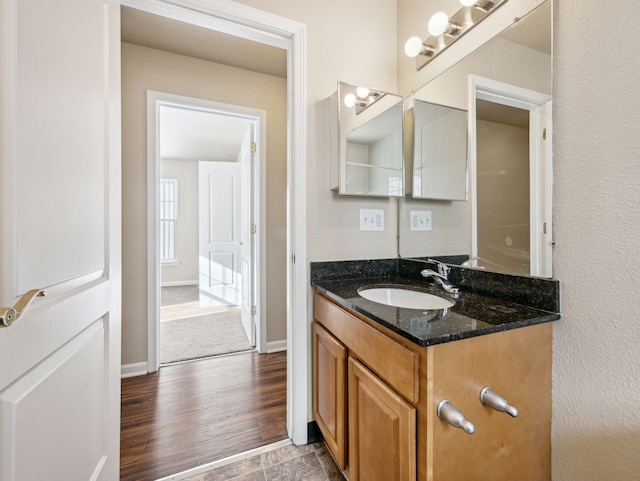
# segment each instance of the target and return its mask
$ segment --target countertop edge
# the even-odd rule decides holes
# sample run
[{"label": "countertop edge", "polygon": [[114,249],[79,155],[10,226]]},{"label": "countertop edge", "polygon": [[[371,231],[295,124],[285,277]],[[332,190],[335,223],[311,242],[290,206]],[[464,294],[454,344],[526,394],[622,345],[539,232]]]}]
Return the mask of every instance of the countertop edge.
[{"label": "countertop edge", "polygon": [[[541,310],[537,310],[541,315],[536,317],[518,320],[460,332],[454,332],[427,339],[415,336],[405,330],[401,329],[377,315],[355,304],[326,288],[316,282],[312,282],[312,287],[326,297],[343,307],[363,315],[384,327],[398,334],[421,347],[425,347],[500,332],[559,320],[561,317],[560,313],[549,312]],[[501,302],[497,298],[496,303]]]}]

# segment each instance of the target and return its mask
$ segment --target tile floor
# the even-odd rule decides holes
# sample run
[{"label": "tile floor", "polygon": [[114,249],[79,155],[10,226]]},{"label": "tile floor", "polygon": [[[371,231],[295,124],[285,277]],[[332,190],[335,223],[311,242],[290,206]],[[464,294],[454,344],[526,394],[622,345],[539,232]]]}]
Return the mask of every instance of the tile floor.
[{"label": "tile floor", "polygon": [[182,480],[183,481],[345,481],[323,442],[319,442],[314,444],[301,446],[290,445],[250,457],[237,462],[216,468]]}]

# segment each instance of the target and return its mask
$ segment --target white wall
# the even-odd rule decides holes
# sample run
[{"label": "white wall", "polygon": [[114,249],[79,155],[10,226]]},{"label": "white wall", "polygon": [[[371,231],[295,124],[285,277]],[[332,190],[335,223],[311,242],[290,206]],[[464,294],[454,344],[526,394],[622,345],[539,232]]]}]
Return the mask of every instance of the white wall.
[{"label": "white wall", "polygon": [[286,340],[286,164],[287,160],[286,147],[286,79],[257,73],[129,44],[122,43],[122,107],[123,217],[123,263],[122,364],[131,364],[147,361],[147,270],[146,207],[147,203],[146,140],[146,89],[261,109],[267,111],[267,220],[267,298],[267,342]]},{"label": "white wall", "polygon": [[555,481],[583,481],[596,480],[619,481],[637,480],[640,476],[640,297],[637,291],[640,286],[640,269],[636,266],[640,245],[640,49],[640,3],[623,0],[558,0],[556,4],[556,35],[554,89],[554,197],[554,226],[557,245],[554,254],[554,275],[561,281],[562,319],[554,325],[553,410],[553,477]]}]

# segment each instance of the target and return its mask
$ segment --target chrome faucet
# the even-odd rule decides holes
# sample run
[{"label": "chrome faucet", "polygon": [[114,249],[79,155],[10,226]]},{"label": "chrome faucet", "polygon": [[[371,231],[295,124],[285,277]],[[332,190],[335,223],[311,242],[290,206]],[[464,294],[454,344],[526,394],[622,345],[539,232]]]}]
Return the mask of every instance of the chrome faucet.
[{"label": "chrome faucet", "polygon": [[421,275],[426,278],[433,278],[447,293],[454,294],[459,294],[459,288],[451,283],[448,279],[450,268],[445,264],[439,261],[432,259],[428,259],[428,262],[434,263],[437,266],[438,272],[437,272],[432,269],[425,269],[421,271]]}]

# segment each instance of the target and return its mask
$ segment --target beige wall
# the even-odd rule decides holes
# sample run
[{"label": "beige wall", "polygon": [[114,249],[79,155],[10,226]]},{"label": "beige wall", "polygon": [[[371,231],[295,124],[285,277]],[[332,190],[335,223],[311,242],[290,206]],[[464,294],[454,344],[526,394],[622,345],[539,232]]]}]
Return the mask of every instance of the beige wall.
[{"label": "beige wall", "polygon": [[528,275],[530,271],[530,214],[529,191],[529,129],[478,119],[476,129],[478,230],[477,228],[479,265],[491,270]]},{"label": "beige wall", "polygon": [[122,364],[129,364],[147,361],[147,289],[146,186],[147,180],[146,161],[146,89],[245,106],[267,111],[267,234],[267,298],[267,342],[286,339],[285,247],[286,237],[286,79],[260,74],[124,43],[122,47],[122,106],[123,142],[122,151],[123,173],[123,263]]},{"label": "beige wall", "polygon": [[563,317],[554,327],[553,412],[553,479],[557,481],[579,481],[592,480],[625,481],[640,477],[640,297],[637,292],[640,285],[640,272],[636,260],[640,251],[640,97],[640,34],[640,3],[623,0],[598,1],[558,0],[557,4],[554,91],[554,165],[554,219],[556,246],[554,256],[554,273],[561,283]]}]

